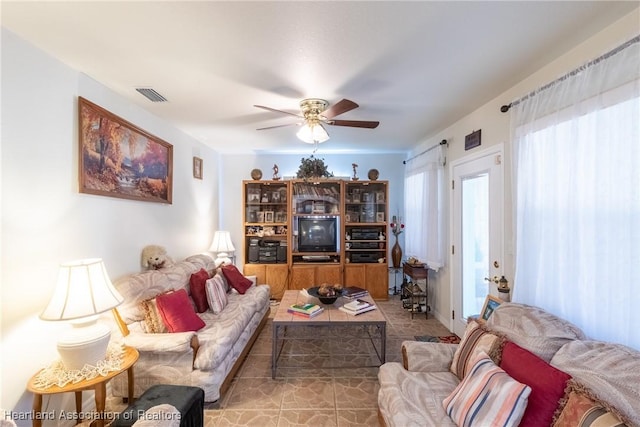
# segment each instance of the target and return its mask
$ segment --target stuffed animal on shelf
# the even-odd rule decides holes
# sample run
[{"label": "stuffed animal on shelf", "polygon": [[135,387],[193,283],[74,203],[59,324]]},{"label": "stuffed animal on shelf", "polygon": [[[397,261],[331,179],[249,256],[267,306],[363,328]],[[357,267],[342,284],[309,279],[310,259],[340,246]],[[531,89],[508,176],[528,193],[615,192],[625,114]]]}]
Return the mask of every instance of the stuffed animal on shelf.
[{"label": "stuffed animal on shelf", "polygon": [[141,263],[142,267],[148,270],[155,270],[173,265],[174,263],[171,257],[168,256],[165,248],[161,246],[157,245],[149,245],[144,247],[141,254]]}]

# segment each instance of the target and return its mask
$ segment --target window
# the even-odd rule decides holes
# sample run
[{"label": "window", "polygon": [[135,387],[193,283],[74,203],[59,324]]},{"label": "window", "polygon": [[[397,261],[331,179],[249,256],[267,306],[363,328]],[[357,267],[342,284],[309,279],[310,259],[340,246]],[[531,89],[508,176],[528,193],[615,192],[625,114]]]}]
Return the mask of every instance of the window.
[{"label": "window", "polygon": [[405,213],[404,222],[406,226],[404,255],[417,257],[420,261],[425,261],[430,268],[436,271],[444,265],[443,243],[442,216],[444,185],[444,146],[440,145],[433,150],[418,156],[407,162],[404,187]]},{"label": "window", "polygon": [[571,74],[539,92],[531,95],[512,109],[512,129],[514,148],[516,246],[516,270],[513,301],[535,305],[561,316],[581,327],[590,338],[618,342],[640,350],[640,337],[634,325],[638,323],[633,315],[640,305],[640,211],[640,45],[638,37],[624,48]]}]

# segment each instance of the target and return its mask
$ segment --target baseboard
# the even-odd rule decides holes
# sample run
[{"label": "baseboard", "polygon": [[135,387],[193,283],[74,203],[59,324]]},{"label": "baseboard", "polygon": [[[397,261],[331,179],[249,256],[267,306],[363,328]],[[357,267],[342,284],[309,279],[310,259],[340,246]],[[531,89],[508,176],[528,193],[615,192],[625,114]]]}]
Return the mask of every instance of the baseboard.
[{"label": "baseboard", "polygon": [[442,316],[440,312],[436,311],[434,311],[433,314],[434,317],[443,325],[448,329],[451,331],[451,328],[450,319],[444,316]]}]

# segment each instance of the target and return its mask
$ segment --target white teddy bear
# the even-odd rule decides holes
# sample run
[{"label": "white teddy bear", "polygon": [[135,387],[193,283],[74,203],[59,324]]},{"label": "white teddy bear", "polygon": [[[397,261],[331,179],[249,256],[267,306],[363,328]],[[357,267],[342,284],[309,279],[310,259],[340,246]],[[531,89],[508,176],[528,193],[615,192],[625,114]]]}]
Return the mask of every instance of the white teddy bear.
[{"label": "white teddy bear", "polygon": [[148,270],[155,270],[173,265],[173,260],[168,256],[165,248],[161,246],[157,245],[149,245],[144,247],[141,254],[141,261],[142,267]]}]

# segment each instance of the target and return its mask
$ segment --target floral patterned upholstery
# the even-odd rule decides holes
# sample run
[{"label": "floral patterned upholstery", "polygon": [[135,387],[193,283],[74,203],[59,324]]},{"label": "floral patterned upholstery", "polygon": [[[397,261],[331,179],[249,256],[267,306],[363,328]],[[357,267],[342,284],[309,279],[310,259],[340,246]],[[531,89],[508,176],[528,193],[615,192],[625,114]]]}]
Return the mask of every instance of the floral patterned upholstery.
[{"label": "floral patterned upholstery", "polygon": [[[166,333],[144,333],[144,313],[139,303],[167,291],[184,289],[189,293],[189,280],[192,274],[203,268],[211,274],[215,271],[214,259],[206,254],[192,256],[167,268],[128,275],[115,281],[114,284],[126,301],[118,307],[118,312],[130,331],[129,335],[123,337],[118,328],[113,328],[112,339],[137,348],[141,356],[134,366],[134,396],[138,397],[151,386],[161,384],[190,385],[202,388],[205,392],[205,402],[212,402],[220,399],[221,387],[250,340],[256,335],[268,315],[270,290],[268,285],[254,285],[243,295],[228,293],[229,304],[219,315],[209,311],[198,314],[205,322],[205,327],[196,332]],[[119,375],[112,380],[112,395],[119,397],[127,396],[127,375]]]},{"label": "floral patterned upholstery", "polygon": [[[572,377],[575,382],[583,386],[600,399],[629,426],[640,427],[640,352],[621,345],[588,340],[580,329],[570,323],[539,308],[515,303],[503,303],[494,311],[486,325],[487,329],[497,333],[531,352]],[[382,425],[403,427],[412,426],[455,426],[453,422],[444,412],[442,402],[458,385],[459,379],[449,370],[458,345],[426,342],[407,341],[402,343],[403,364],[392,362],[381,365],[378,375],[379,384],[378,403],[379,419]],[[559,409],[567,402],[560,400]]]},{"label": "floral patterned upholstery", "polygon": [[624,345],[595,341],[585,340],[583,341],[574,341],[562,347],[552,359],[551,364],[557,368],[569,374],[598,399],[617,412],[624,421],[633,426],[640,426],[640,352]]}]

